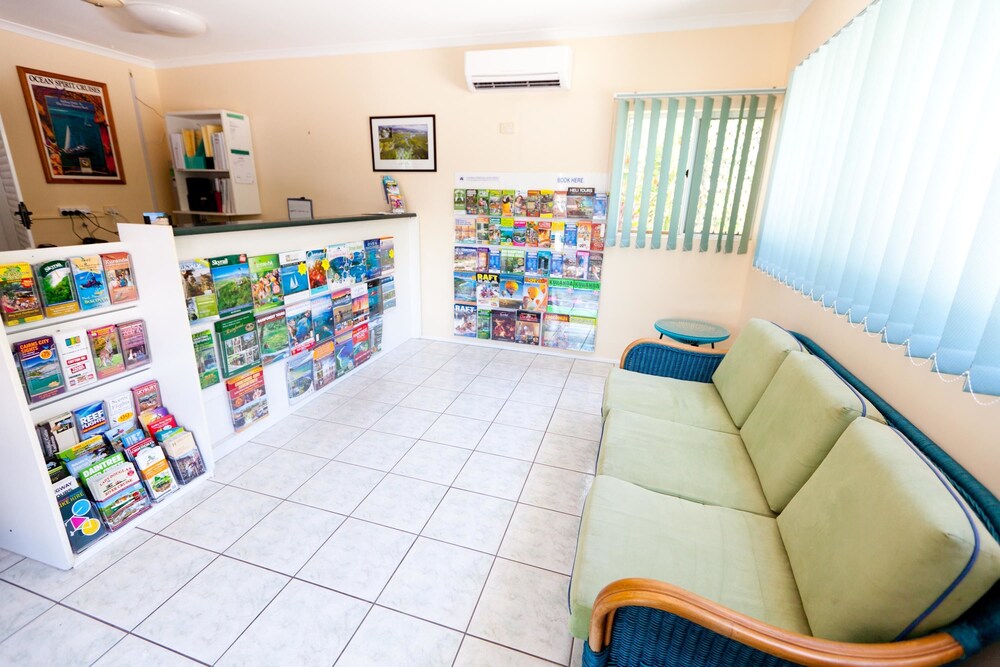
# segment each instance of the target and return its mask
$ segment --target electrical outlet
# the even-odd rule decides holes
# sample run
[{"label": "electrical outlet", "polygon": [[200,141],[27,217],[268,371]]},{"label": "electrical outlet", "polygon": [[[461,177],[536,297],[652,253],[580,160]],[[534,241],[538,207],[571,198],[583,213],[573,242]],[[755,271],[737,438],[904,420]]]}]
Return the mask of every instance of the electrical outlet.
[{"label": "electrical outlet", "polygon": [[500,122],[500,134],[504,134],[511,135],[516,134],[516,124],[513,122]]},{"label": "electrical outlet", "polygon": [[103,212],[107,215],[115,216],[116,215],[120,215],[120,212],[118,208],[114,206],[105,205],[103,208]]},{"label": "electrical outlet", "polygon": [[59,212],[61,216],[78,215],[86,215],[91,213],[90,207],[84,206],[76,206],[74,207],[59,207]]}]

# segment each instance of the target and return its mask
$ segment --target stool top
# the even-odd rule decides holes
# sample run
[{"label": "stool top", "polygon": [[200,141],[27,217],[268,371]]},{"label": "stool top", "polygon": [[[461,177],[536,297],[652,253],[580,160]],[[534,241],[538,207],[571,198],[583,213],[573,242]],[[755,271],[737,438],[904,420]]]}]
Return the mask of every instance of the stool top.
[{"label": "stool top", "polygon": [[726,340],[730,335],[729,331],[720,325],[700,320],[680,318],[663,318],[655,322],[654,327],[660,333],[680,342],[703,344],[720,342]]}]

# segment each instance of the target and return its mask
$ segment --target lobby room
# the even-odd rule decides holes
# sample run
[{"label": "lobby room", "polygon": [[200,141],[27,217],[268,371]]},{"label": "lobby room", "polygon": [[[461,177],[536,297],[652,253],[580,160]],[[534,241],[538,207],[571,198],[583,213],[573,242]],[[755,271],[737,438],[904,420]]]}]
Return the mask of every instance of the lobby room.
[{"label": "lobby room", "polygon": [[0,665],[323,665],[685,667],[704,665],[1000,665],[1000,403],[1000,128],[988,120],[1000,101],[1000,3],[988,0],[627,0],[488,5],[235,0],[36,0],[0,4],[0,285],[3,325],[0,425]]}]

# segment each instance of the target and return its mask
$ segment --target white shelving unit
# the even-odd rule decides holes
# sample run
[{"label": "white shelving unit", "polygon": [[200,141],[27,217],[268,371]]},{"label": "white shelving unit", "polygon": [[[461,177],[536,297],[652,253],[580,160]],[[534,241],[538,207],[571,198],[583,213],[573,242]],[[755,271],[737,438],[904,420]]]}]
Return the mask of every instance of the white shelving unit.
[{"label": "white shelving unit", "polygon": [[[170,112],[165,115],[168,137],[185,129],[199,130],[202,126],[210,124],[222,126],[227,153],[228,169],[205,168],[187,168],[173,159],[179,210],[174,211],[174,215],[232,218],[260,215],[261,209],[252,142],[249,117],[245,114],[226,110],[208,110],[202,111]],[[191,210],[188,201],[188,177],[219,178],[229,179],[232,190],[233,211],[228,213]],[[247,183],[247,174],[252,178]],[[242,160],[242,167],[236,164]]]},{"label": "white shelving unit", "polygon": [[[0,388],[4,397],[0,408],[0,547],[62,569],[68,569],[103,549],[209,477],[215,465],[190,337],[182,287],[177,275],[177,260],[170,227],[143,225],[119,225],[122,243],[36,249],[0,253],[0,263],[26,262],[33,264],[54,259],[120,251],[130,252],[140,297],[138,301],[17,326],[0,330],[4,350],[0,352]],[[123,528],[110,534],[78,555],[72,552],[52,489],[34,426],[40,421],[129,388],[152,378],[159,381],[165,406],[175,415],[179,423],[194,434],[209,472],[203,478],[182,487]],[[140,318],[146,321],[152,364],[111,377],[82,389],[29,405],[21,387],[16,362],[9,350],[12,343],[42,335],[51,335],[70,329],[83,329]]]},{"label": "white shelving unit", "polygon": [[[182,260],[245,253],[249,256],[294,250],[325,247],[331,244],[390,236],[394,238],[395,260],[396,307],[383,313],[383,351],[374,355],[370,363],[406,340],[421,334],[420,269],[420,223],[416,216],[388,216],[384,218],[353,220],[348,218],[294,223],[264,223],[225,227],[184,228],[175,230],[176,255]],[[328,391],[335,385],[354,376],[355,371],[335,380],[327,387],[291,405],[286,394],[286,359],[264,366],[264,377],[270,415],[241,432],[234,432],[230,406],[223,382],[197,392],[203,403],[215,453],[220,457],[231,452],[300,407]],[[216,318],[209,318],[190,324],[186,345],[190,348],[190,331],[213,327]]]}]

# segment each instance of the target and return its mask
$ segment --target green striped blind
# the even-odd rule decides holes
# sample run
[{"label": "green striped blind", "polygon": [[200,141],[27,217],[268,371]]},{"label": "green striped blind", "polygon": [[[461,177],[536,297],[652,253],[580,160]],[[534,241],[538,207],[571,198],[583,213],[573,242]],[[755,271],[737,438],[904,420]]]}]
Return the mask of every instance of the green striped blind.
[{"label": "green striped blind", "polygon": [[763,167],[773,123],[777,94],[742,94],[738,91],[728,94],[677,97],[673,96],[625,97],[617,101],[607,238],[610,245],[631,246],[633,237],[636,248],[675,249],[679,240],[683,249],[706,251],[746,253],[763,178]]}]

